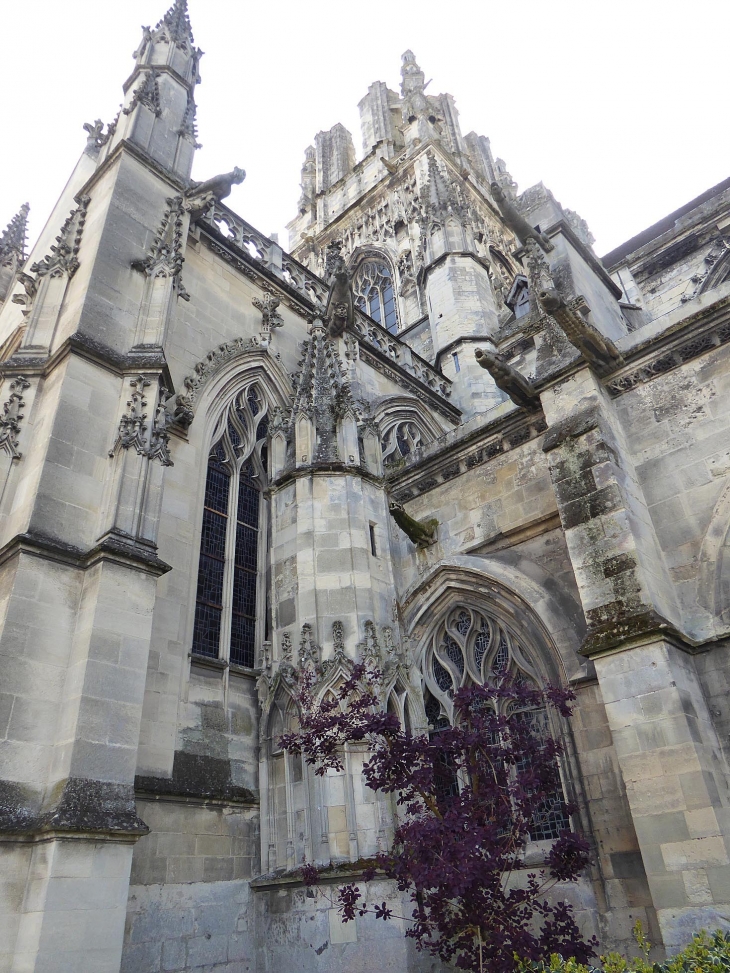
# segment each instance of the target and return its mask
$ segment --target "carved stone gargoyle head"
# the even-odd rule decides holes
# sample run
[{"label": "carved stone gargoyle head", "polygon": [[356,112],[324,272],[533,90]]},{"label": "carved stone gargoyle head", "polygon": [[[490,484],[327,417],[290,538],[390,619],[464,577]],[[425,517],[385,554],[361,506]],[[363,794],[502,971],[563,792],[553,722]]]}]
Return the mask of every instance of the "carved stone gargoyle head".
[{"label": "carved stone gargoyle head", "polygon": [[389,503],[389,511],[398,525],[407,535],[417,548],[424,548],[435,544],[437,540],[438,519],[434,518],[422,521],[417,521],[406,512],[402,504],[392,499]]}]

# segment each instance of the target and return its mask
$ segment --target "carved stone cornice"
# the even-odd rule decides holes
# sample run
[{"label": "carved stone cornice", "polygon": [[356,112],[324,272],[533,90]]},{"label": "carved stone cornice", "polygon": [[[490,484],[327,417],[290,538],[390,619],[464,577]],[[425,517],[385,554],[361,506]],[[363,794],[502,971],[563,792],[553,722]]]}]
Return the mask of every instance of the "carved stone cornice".
[{"label": "carved stone cornice", "polygon": [[0,836],[22,840],[42,840],[64,835],[87,834],[101,834],[120,840],[135,840],[148,833],[149,829],[137,814],[133,785],[73,777],[57,782],[44,800],[40,789],[26,784],[0,780]]},{"label": "carved stone cornice", "polygon": [[690,315],[664,334],[649,339],[636,348],[624,353],[625,366],[604,383],[609,394],[616,397],[679,367],[705,353],[730,343],[730,294],[713,304]]},{"label": "carved stone cornice", "polygon": [[22,375],[46,377],[71,354],[75,354],[119,376],[141,371],[147,372],[156,371],[160,372],[167,387],[172,389],[172,382],[163,350],[156,348],[141,350],[136,349],[122,354],[82,332],[75,332],[66,339],[52,355],[31,357],[13,355],[0,365],[0,375],[7,377]]}]

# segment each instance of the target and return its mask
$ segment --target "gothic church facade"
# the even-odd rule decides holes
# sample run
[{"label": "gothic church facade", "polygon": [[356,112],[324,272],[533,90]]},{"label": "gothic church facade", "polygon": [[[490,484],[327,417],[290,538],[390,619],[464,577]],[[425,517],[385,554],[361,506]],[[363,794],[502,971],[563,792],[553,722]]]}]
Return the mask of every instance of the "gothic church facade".
[{"label": "gothic church facade", "polygon": [[[450,720],[454,688],[508,671],[534,682],[570,685],[578,697],[572,723],[551,728],[563,741],[562,789],[579,808],[574,824],[590,839],[594,862],[578,884],[565,890],[583,927],[607,948],[627,945],[636,919],[668,950],[686,941],[695,929],[730,922],[730,796],[728,792],[730,555],[730,179],[599,260],[586,223],[540,184],[521,193],[483,135],[461,133],[453,96],[428,94],[414,54],[403,54],[400,92],[376,81],[361,101],[362,158],[343,125],[318,134],[306,153],[289,254],[223,202],[244,171],[192,182],[199,59],[184,0],[177,0],[157,25],[144,30],[117,120],[86,125],[87,146],[32,253],[25,254],[25,206],[0,238],[0,672],[0,971],[44,973],[358,971],[435,971],[438,963],[412,950],[399,923],[342,922],[325,897],[308,895],[296,870],[304,859],[352,871],[391,839],[394,807],[361,783],[362,751],[347,752],[345,771],[321,779],[279,747],[280,735],[297,720],[293,688],[302,665],[315,668],[319,693],[332,692],[360,658],[376,658],[384,674],[383,703],[416,733]],[[567,820],[559,798],[540,815],[526,859],[537,865]],[[383,882],[373,893],[394,902],[398,893]]]}]

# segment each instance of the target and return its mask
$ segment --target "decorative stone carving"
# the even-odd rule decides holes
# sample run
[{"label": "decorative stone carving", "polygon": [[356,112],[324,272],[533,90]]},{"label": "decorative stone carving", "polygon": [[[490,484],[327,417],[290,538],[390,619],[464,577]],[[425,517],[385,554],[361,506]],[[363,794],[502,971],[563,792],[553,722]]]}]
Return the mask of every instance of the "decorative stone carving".
[{"label": "decorative stone carving", "polygon": [[10,384],[10,396],[3,406],[3,413],[0,417],[0,449],[8,453],[11,459],[20,459],[22,455],[18,449],[20,424],[25,415],[20,411],[24,406],[23,393],[30,387],[30,383],[22,376],[17,376]]},{"label": "decorative stone carving", "polygon": [[400,528],[418,548],[425,548],[437,542],[437,535],[438,521],[435,517],[424,521],[417,521],[406,512],[402,504],[395,501],[389,501],[389,511]]},{"label": "decorative stone carving", "polygon": [[680,298],[682,304],[686,303],[692,300],[702,291],[706,281],[716,263],[729,251],[730,247],[723,237],[721,236],[714,241],[710,250],[704,258],[705,270],[694,274],[690,279],[692,285]]},{"label": "decorative stone carving", "polygon": [[88,195],[77,198],[77,205],[71,212],[64,223],[59,234],[56,238],[56,244],[51,246],[51,252],[30,267],[30,273],[36,276],[28,281],[28,275],[22,274],[21,279],[27,295],[15,295],[13,302],[26,305],[26,314],[30,309],[30,305],[37,290],[38,283],[42,277],[65,274],[70,279],[75,273],[79,265],[78,255],[80,248],[90,197]]},{"label": "decorative stone carving", "polygon": [[282,327],[284,323],[283,318],[277,309],[280,305],[280,300],[271,293],[267,291],[263,295],[261,299],[254,297],[252,303],[262,314],[262,328],[260,335],[262,345],[268,345],[273,330]]},{"label": "decorative stone carving", "polygon": [[186,108],[180,129],[177,130],[177,134],[181,135],[190,141],[195,149],[202,148],[202,146],[197,140],[198,135],[196,118],[197,108],[193,97],[192,90],[188,94],[188,99]]},{"label": "decorative stone carving", "polygon": [[148,453],[149,459],[158,459],[162,466],[174,466],[169,449],[170,438],[168,427],[173,420],[173,416],[167,411],[166,404],[172,394],[165,386],[161,386],[159,394],[158,404],[153,423]]},{"label": "decorative stone carving", "polygon": [[289,662],[292,660],[292,651],[291,634],[287,631],[285,631],[282,636],[281,651],[282,649],[282,660]]},{"label": "decorative stone carving", "polygon": [[246,351],[262,347],[257,337],[245,338],[240,337],[222,344],[208,354],[205,359],[195,365],[193,374],[186,377],[183,383],[188,392],[177,395],[174,413],[174,421],[185,429],[189,427],[194,417],[193,406],[201,389],[209,379],[222,365]]},{"label": "decorative stone carving", "polygon": [[540,408],[540,399],[530,382],[526,379],[499,354],[488,349],[476,348],[475,353],[476,362],[483,368],[488,371],[498,388],[507,394],[517,406],[533,411]]},{"label": "decorative stone carving", "polygon": [[87,133],[87,138],[86,151],[94,154],[102,144],[104,124],[100,118],[91,123],[84,123],[83,128]]},{"label": "decorative stone carving", "polygon": [[334,658],[336,662],[342,662],[345,658],[344,628],[341,621],[337,620],[333,624],[332,630],[333,640]]},{"label": "decorative stone carving", "polygon": [[146,421],[147,417],[145,410],[147,406],[145,391],[151,384],[150,380],[141,375],[130,381],[132,392],[130,398],[127,402],[128,411],[124,413],[120,421],[118,437],[114,447],[110,450],[109,455],[113,456],[118,445],[125,449],[134,448],[138,454],[145,455],[147,445],[145,434],[147,427]]},{"label": "decorative stone carving", "polygon": [[24,203],[17,214],[13,217],[0,237],[0,267],[8,264],[16,257],[22,261],[25,257],[25,253],[27,230],[27,220],[30,207],[28,203]]},{"label": "decorative stone carving", "polygon": [[321,649],[314,641],[312,637],[312,628],[309,623],[305,623],[302,627],[299,646],[298,663],[300,668],[309,667],[318,668],[321,661]]},{"label": "decorative stone carving", "polygon": [[381,664],[381,652],[376,630],[374,623],[367,619],[364,624],[365,636],[364,641],[358,645],[359,652],[363,662],[368,663]]},{"label": "decorative stone carving", "polygon": [[533,228],[517,209],[514,203],[509,200],[498,182],[493,182],[490,186],[493,198],[499,207],[505,222],[515,234],[523,245],[527,244],[528,240],[534,240],[544,251],[549,252],[553,250],[553,246],[545,235]]},{"label": "decorative stone carving", "polygon": [[192,182],[185,195],[185,208],[191,212],[191,220],[194,221],[209,210],[216,203],[229,196],[233,185],[242,183],[247,175],[244,169],[235,166],[230,172],[218,175],[202,182]]},{"label": "decorative stone carving", "polygon": [[146,410],[148,405],[147,390],[152,384],[151,379],[141,375],[130,380],[131,394],[127,404],[127,410],[120,419],[118,435],[108,456],[113,457],[119,448],[126,450],[132,448],[140,455],[159,460],[162,466],[173,466],[169,448],[170,439],[168,427],[174,419],[167,410],[166,405],[172,393],[161,384],[158,394],[158,402],[151,428],[147,422],[148,416]]},{"label": "decorative stone carving", "polygon": [[167,206],[163,218],[147,254],[144,258],[132,261],[131,266],[151,278],[164,274],[173,280],[176,292],[183,300],[190,301],[190,296],[185,289],[182,279],[184,232],[184,200],[181,195],[166,199]]},{"label": "decorative stone carving", "polygon": [[134,90],[132,99],[127,107],[122,109],[123,115],[130,115],[139,104],[148,108],[156,117],[160,117],[162,113],[158,82],[158,73],[152,69],[144,73],[138,87]]},{"label": "decorative stone carving", "polygon": [[325,312],[330,337],[338,337],[344,334],[347,329],[352,327],[354,320],[354,303],[351,277],[341,253],[342,247],[341,241],[333,241],[327,247],[327,275],[330,282],[330,289]]}]

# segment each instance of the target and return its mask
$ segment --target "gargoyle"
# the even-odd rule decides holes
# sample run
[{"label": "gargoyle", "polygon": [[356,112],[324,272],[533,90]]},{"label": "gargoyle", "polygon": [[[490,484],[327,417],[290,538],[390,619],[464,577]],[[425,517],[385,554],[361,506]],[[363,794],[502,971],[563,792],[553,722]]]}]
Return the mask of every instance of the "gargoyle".
[{"label": "gargoyle", "polygon": [[403,505],[393,501],[389,501],[389,511],[398,525],[418,548],[425,548],[437,542],[437,536],[438,521],[435,517],[424,521],[417,521],[406,512]]},{"label": "gargoyle", "polygon": [[623,364],[623,358],[611,339],[604,335],[582,315],[577,308],[585,305],[583,299],[579,297],[567,304],[556,289],[546,288],[538,292],[537,299],[543,310],[552,317],[570,341],[599,374],[605,374]]},{"label": "gargoyle", "polygon": [[186,208],[191,212],[191,223],[209,208],[214,201],[220,201],[230,195],[233,185],[242,183],[246,176],[245,170],[235,166],[231,172],[218,175],[203,182],[192,181],[185,194]]},{"label": "gargoyle", "polygon": [[478,364],[489,372],[498,388],[507,394],[514,404],[533,412],[541,407],[540,399],[530,382],[526,379],[499,354],[486,349],[476,348],[475,357]]},{"label": "gargoyle", "polygon": [[545,235],[533,228],[508,199],[498,183],[493,181],[490,186],[493,197],[499,208],[506,223],[519,239],[524,246],[530,238],[535,240],[544,251],[549,252],[553,250],[553,246]]},{"label": "gargoyle", "polygon": [[354,305],[351,278],[343,257],[338,253],[333,260],[330,288],[325,314],[328,330],[330,337],[340,337],[354,322]]}]

